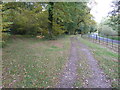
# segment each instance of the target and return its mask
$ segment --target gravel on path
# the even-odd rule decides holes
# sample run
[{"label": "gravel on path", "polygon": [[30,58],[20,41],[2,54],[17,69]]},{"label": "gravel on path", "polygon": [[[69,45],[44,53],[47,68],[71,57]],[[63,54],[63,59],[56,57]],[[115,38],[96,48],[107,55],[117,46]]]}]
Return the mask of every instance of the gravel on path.
[{"label": "gravel on path", "polygon": [[[88,78],[89,77],[86,77],[86,81],[84,86],[82,87],[87,88],[110,88],[111,86],[111,85],[110,81],[106,79],[106,77],[104,73],[99,67],[97,60],[95,60],[92,54],[86,45],[85,45],[78,40],[77,37],[71,37],[71,47],[69,59],[67,63],[66,62],[66,67],[65,67],[63,72],[60,78],[60,82],[57,86],[57,88],[74,88],[74,83],[76,82],[77,78],[77,63],[79,59],[80,55],[79,55],[80,53],[84,53],[84,56],[87,58],[88,62],[89,68],[92,72],[92,76]],[[80,50],[80,52],[78,55],[78,52],[76,51]],[[77,48],[78,47],[80,48]]]}]

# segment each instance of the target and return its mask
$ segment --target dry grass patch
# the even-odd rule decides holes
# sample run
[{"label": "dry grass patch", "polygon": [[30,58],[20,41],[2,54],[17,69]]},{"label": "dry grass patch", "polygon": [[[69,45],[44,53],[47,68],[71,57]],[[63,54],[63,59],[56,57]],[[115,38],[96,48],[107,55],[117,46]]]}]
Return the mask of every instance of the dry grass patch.
[{"label": "dry grass patch", "polygon": [[63,68],[65,63],[67,62],[68,58],[70,45],[70,41],[68,37],[63,38],[65,39],[61,38],[60,39],[53,41],[48,41],[32,38],[17,38],[14,40],[10,40],[13,41],[6,46],[8,47],[3,48],[2,61],[3,59],[3,79],[2,77],[3,83],[3,87],[10,88],[10,87],[19,88],[25,87],[26,88],[33,88],[37,87],[40,88],[45,87],[45,88],[49,87],[53,87],[53,89],[58,82],[59,80],[59,75],[61,72]]}]

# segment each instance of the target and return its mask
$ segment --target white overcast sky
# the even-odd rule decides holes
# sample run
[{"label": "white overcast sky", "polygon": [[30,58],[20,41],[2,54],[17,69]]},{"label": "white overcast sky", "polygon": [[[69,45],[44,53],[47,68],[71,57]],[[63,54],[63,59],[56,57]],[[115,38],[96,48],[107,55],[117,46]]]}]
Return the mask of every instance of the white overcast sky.
[{"label": "white overcast sky", "polygon": [[99,23],[101,21],[102,17],[106,17],[109,11],[112,10],[111,3],[113,0],[95,0],[97,3],[95,6],[94,3],[91,11],[91,14],[95,17],[95,21]]}]

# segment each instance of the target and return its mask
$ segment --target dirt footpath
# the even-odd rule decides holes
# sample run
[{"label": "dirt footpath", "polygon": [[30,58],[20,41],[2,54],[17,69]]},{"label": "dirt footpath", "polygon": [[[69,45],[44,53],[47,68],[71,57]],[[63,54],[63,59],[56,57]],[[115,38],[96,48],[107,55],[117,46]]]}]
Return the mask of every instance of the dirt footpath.
[{"label": "dirt footpath", "polygon": [[[82,58],[78,58],[81,56],[79,55],[81,52],[82,56],[84,52],[84,57],[88,58],[87,59],[88,64],[90,71],[91,69],[92,75],[91,77],[86,77],[86,81],[84,86],[81,87],[86,88],[110,88],[111,86],[111,84],[109,80],[107,80],[104,74],[104,73],[99,67],[97,60],[95,60],[89,49],[88,49],[86,45],[82,44],[77,38],[78,37],[71,37],[71,48],[70,53],[69,60],[66,64],[66,68],[65,66],[64,71],[61,76],[60,83],[56,86],[59,88],[74,88],[74,83],[76,82],[77,78],[77,66],[78,60],[82,60]],[[78,55],[78,51],[80,52]],[[79,68],[81,68],[80,66]],[[78,47],[80,48],[77,48]]]},{"label": "dirt footpath", "polygon": [[71,50],[69,60],[67,64],[66,63],[66,68],[64,70],[63,74],[62,74],[60,82],[58,86],[56,87],[63,88],[72,88],[74,83],[75,83],[77,77],[76,72],[77,74],[76,69],[77,69],[76,64],[78,60],[77,52],[77,48],[76,47],[77,43],[74,39],[76,38],[71,38],[71,48],[70,52]]}]

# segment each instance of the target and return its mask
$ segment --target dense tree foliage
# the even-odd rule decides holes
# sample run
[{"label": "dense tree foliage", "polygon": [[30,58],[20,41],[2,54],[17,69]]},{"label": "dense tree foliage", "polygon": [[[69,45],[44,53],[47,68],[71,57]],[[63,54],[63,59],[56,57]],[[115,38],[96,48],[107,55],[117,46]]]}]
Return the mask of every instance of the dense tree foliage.
[{"label": "dense tree foliage", "polygon": [[110,7],[114,8],[108,13],[108,17],[102,19],[100,24],[99,25],[98,29],[99,33],[100,33],[104,35],[120,35],[120,29],[119,31],[120,25],[119,21],[120,23],[120,17],[119,19],[120,15],[120,1],[116,0],[115,0],[112,2],[112,6]]},{"label": "dense tree foliage", "polygon": [[0,38],[2,38],[2,13],[1,8],[2,10],[2,5],[0,1]]},{"label": "dense tree foliage", "polygon": [[116,35],[114,36],[118,35],[118,32],[111,27],[113,26],[110,26],[109,22],[110,24],[110,17],[105,17],[107,18],[104,18],[100,21],[102,22],[98,24],[98,30],[99,34],[106,35]]},{"label": "dense tree foliage", "polygon": [[92,20],[92,15],[90,14],[90,10],[87,5],[87,3],[83,2],[51,2],[45,3],[41,2],[10,2],[8,3],[4,3],[3,6],[2,10],[3,14],[3,20],[6,24],[7,21],[6,27],[4,23],[3,26],[3,30],[5,31],[9,31],[13,34],[32,35],[44,35],[44,36],[49,38],[53,38],[60,35],[64,33],[71,34],[82,33],[82,34],[95,31],[95,28],[94,28],[96,24],[94,20]]},{"label": "dense tree foliage", "polygon": [[111,36],[109,35],[117,35],[119,34],[108,25],[104,24],[100,24],[98,28],[98,30],[99,34],[107,36],[107,35]]},{"label": "dense tree foliage", "polygon": [[120,1],[118,0],[116,0],[112,2],[112,4],[113,10],[110,12],[109,13],[108,25],[113,28],[113,30],[117,31],[120,36],[120,29],[119,31],[120,25],[119,21],[120,23]]}]

